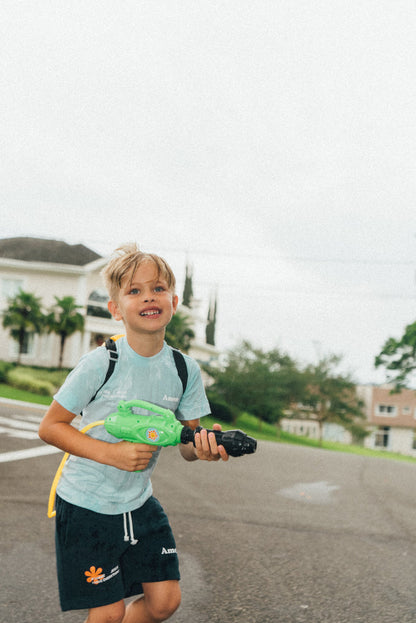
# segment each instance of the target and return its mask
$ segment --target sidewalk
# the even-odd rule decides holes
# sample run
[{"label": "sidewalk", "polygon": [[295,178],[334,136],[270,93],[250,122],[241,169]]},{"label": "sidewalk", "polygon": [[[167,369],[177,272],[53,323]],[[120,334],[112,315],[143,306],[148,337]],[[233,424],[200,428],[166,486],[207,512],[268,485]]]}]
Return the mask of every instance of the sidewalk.
[{"label": "sidewalk", "polygon": [[22,401],[1,397],[0,398],[0,404],[11,405],[15,405],[21,407],[31,408],[31,409],[35,408],[40,410],[45,411],[48,409],[49,405],[43,405],[38,403],[34,403]]}]

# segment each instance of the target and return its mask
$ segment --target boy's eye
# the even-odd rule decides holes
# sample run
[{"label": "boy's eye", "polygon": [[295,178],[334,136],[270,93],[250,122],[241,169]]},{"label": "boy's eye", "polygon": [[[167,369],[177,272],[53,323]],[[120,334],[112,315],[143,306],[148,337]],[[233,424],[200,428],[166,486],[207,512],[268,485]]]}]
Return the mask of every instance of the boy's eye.
[{"label": "boy's eye", "polygon": [[164,287],[162,286],[158,286],[156,287],[155,288],[155,292],[162,292],[164,291]]},{"label": "boy's eye", "polygon": [[129,292],[129,294],[138,294],[140,292],[138,288],[132,288]]}]

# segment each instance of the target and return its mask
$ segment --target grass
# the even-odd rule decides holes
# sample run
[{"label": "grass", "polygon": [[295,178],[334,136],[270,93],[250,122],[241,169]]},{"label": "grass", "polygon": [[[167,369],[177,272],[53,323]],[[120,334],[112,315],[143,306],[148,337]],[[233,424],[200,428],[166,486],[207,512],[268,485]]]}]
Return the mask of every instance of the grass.
[{"label": "grass", "polygon": [[[260,421],[250,414],[244,413],[237,419],[236,424],[222,424],[224,430],[239,428],[256,439],[304,446],[365,456],[376,458],[392,459],[407,462],[416,463],[416,459],[412,457],[390,452],[374,450],[369,449],[359,446],[351,445],[328,441],[323,441],[321,446],[318,440],[294,435],[277,429],[276,426]],[[28,391],[20,390],[4,383],[0,383],[0,397],[20,401],[36,403],[48,406],[52,401],[52,397],[35,394]],[[211,417],[205,417],[203,420],[204,427],[211,428],[215,420]]]},{"label": "grass", "polygon": [[28,402],[45,405],[49,405],[52,401],[52,397],[48,396],[44,396],[32,393],[28,391],[18,389],[4,383],[0,383],[0,397],[19,401]]}]

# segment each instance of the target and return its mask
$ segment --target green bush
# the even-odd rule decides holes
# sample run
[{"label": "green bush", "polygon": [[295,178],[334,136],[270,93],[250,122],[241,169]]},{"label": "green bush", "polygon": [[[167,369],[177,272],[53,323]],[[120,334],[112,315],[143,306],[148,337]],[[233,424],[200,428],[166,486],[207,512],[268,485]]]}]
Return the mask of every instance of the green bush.
[{"label": "green bush", "polygon": [[17,371],[36,380],[42,381],[46,381],[50,383],[56,388],[60,387],[63,383],[65,379],[69,372],[69,369],[44,368],[32,366],[26,366],[18,365],[16,368]]},{"label": "green bush", "polygon": [[13,364],[7,362],[1,361],[0,362],[0,382],[3,383],[7,382],[9,371],[13,368]]},{"label": "green bush", "polygon": [[237,415],[232,408],[214,394],[208,392],[207,396],[210,404],[211,412],[212,416],[217,420],[217,419],[227,423],[231,423],[235,421]]},{"label": "green bush", "polygon": [[33,392],[33,393],[45,396],[52,396],[55,391],[54,385],[49,381],[37,379],[35,378],[27,372],[15,368],[8,373],[7,380],[9,384],[18,389]]}]

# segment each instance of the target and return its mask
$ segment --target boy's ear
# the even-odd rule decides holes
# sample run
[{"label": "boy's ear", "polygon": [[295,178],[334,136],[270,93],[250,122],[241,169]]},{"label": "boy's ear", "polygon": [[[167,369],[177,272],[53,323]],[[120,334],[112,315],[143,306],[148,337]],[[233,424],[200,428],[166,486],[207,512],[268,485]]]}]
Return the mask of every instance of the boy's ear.
[{"label": "boy's ear", "polygon": [[172,301],[173,310],[173,314],[175,314],[177,310],[179,300],[177,295],[174,295]]},{"label": "boy's ear", "polygon": [[111,314],[116,321],[122,320],[122,316],[117,304],[117,303],[112,300],[108,301],[108,309]]}]

